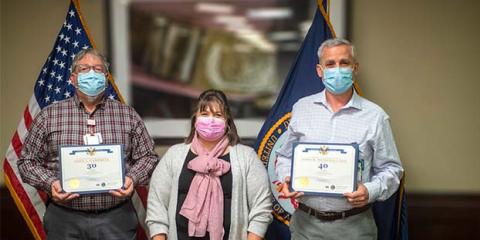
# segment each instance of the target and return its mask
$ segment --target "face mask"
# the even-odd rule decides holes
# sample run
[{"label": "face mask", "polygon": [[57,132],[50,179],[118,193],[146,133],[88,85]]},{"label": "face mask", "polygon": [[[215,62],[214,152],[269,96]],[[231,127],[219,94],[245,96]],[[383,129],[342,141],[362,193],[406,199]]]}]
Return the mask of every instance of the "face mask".
[{"label": "face mask", "polygon": [[106,79],[105,74],[96,72],[92,69],[87,73],[79,73],[77,77],[78,85],[79,90],[88,96],[92,97],[97,96],[106,89]]},{"label": "face mask", "polygon": [[323,82],[327,90],[335,95],[338,95],[344,93],[350,89],[353,83],[352,76],[352,69],[348,67],[341,68],[337,67],[335,68],[325,68],[323,71]]},{"label": "face mask", "polygon": [[195,127],[197,132],[200,136],[201,138],[206,140],[209,141],[215,141],[219,139],[224,135],[225,131],[225,120],[224,120],[220,118],[210,117],[205,117],[201,116],[196,118]]}]

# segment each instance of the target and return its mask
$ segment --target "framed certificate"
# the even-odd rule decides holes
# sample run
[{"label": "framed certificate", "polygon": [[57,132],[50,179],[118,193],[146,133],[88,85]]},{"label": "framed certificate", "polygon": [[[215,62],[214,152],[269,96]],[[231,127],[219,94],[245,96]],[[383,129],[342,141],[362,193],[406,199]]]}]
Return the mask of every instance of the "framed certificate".
[{"label": "framed certificate", "polygon": [[299,142],[293,145],[293,154],[291,172],[291,190],[296,191],[303,192],[307,195],[331,195],[335,196],[342,195],[346,192],[352,192],[356,190],[356,181],[358,154],[358,144],[313,143]]},{"label": "framed certificate", "polygon": [[123,145],[89,145],[87,146],[59,146],[60,168],[60,180],[62,188],[66,192],[78,193],[82,194],[91,193],[105,192],[109,190],[122,188],[124,183]]}]

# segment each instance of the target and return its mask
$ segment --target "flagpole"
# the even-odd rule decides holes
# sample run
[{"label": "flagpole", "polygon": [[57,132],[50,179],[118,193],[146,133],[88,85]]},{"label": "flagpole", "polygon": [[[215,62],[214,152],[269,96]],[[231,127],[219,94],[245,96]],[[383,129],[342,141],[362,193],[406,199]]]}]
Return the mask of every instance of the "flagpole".
[{"label": "flagpole", "polygon": [[[333,27],[330,21],[329,14],[328,14],[326,9],[324,8],[323,3],[324,0],[317,0],[317,4],[319,9],[325,20],[329,28],[332,35],[332,38],[336,38],[336,35]],[[328,2],[328,8],[329,6],[329,0]]]},{"label": "flagpole", "polygon": [[81,12],[79,0],[71,0],[74,4],[76,9],[79,16],[79,18],[84,28],[88,38],[89,39],[91,44],[94,49],[97,49],[97,47],[92,37],[91,36],[90,31],[84,20],[83,15]]},{"label": "flagpole", "polygon": [[79,10],[80,2],[80,0],[72,0],[74,3],[77,9],[78,10]]},{"label": "flagpole", "polygon": [[6,188],[7,187],[14,202],[20,212],[35,240],[41,240],[42,238],[36,228],[35,225],[30,218],[25,207],[16,192],[13,186],[9,177],[5,173],[4,177],[5,181]]}]

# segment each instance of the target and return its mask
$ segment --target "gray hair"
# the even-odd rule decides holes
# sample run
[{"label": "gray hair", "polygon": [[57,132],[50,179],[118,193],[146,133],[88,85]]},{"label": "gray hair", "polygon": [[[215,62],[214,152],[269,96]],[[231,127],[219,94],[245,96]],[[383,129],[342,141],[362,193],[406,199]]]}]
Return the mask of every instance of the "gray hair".
[{"label": "gray hair", "polygon": [[74,72],[77,66],[78,66],[78,62],[86,55],[89,54],[98,57],[102,62],[107,73],[109,70],[109,64],[106,59],[100,52],[93,48],[88,48],[80,51],[76,54],[73,60],[72,65],[71,72]]},{"label": "gray hair", "polygon": [[331,38],[333,39],[329,39],[323,42],[318,49],[317,54],[319,61],[320,64],[322,55],[324,49],[327,48],[338,46],[345,45],[349,46],[351,50],[351,55],[355,62],[356,62],[355,55],[355,48],[351,42],[345,39],[337,38]]}]

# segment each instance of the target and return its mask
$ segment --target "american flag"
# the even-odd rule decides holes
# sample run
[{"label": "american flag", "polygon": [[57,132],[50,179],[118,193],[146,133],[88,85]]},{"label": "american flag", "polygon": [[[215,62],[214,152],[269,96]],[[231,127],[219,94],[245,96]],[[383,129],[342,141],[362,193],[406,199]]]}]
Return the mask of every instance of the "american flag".
[{"label": "american flag", "polygon": [[[70,5],[66,18],[56,40],[52,51],[48,57],[40,73],[35,85],[34,94],[35,99],[41,109],[53,103],[73,96],[75,90],[69,78],[74,57],[82,49],[92,48],[92,44],[85,29],[82,24],[82,21],[76,8],[73,2]],[[119,99],[111,83],[106,91],[106,95],[113,99]]]},{"label": "american flag", "polygon": [[[12,139],[6,154],[4,164],[5,182],[16,204],[28,225],[35,239],[45,239],[45,233],[42,227],[42,222],[45,211],[46,194],[22,182],[17,167],[17,160],[19,159],[23,142],[28,132],[30,126],[35,116],[45,107],[67,98],[72,97],[75,93],[75,89],[69,78],[73,59],[78,52],[83,49],[95,47],[93,40],[90,36],[84,20],[81,15],[76,1],[71,0],[67,14],[52,50],[42,68],[35,84],[34,91],[29,103],[26,107],[22,118]],[[144,224],[146,192],[144,188],[138,188],[134,194],[133,200],[141,226],[138,231],[138,239],[146,239],[144,229],[146,229]],[[105,94],[110,98],[122,101],[121,97],[111,77],[110,82]]]}]

